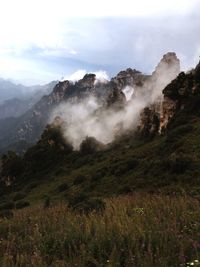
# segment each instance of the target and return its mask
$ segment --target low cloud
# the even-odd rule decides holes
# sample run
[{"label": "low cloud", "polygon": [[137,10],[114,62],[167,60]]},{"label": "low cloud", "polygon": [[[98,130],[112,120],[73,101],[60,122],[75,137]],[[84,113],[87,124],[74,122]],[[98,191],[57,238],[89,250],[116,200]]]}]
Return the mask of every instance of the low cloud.
[{"label": "low cloud", "polygon": [[92,73],[96,75],[96,83],[99,82],[104,83],[108,81],[109,81],[109,77],[106,71],[101,70],[97,71],[88,71],[84,69],[81,69],[76,71],[70,75],[65,75],[67,76],[63,77],[62,81],[67,80],[74,82],[75,82],[81,79],[88,73]]},{"label": "low cloud", "polygon": [[[122,105],[121,101],[119,106],[113,105],[106,105],[106,102],[96,98],[92,93],[87,98],[76,100],[72,99],[60,105],[53,111],[50,121],[53,121],[55,117],[59,116],[63,120],[62,127],[63,134],[67,141],[71,143],[75,149],[79,149],[81,142],[88,136],[96,138],[100,143],[107,144],[111,142],[118,136],[130,129],[134,129],[138,124],[138,120],[142,109],[160,99],[162,95],[162,91],[167,84],[174,78],[175,78],[179,71],[179,62],[177,58],[175,65],[167,63],[163,60],[160,62],[151,78],[147,79],[139,88],[131,86],[125,86],[122,91],[126,95],[126,100]],[[100,71],[97,76],[97,80],[100,80],[108,78],[105,71]],[[77,71],[75,77],[78,77],[77,73],[83,75],[86,71]]]}]

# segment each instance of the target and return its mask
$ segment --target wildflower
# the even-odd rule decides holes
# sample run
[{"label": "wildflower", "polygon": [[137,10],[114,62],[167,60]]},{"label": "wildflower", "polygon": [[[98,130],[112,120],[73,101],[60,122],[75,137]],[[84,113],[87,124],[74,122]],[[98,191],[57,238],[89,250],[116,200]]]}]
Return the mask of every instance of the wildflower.
[{"label": "wildflower", "polygon": [[199,263],[199,260],[194,260],[195,263]]}]

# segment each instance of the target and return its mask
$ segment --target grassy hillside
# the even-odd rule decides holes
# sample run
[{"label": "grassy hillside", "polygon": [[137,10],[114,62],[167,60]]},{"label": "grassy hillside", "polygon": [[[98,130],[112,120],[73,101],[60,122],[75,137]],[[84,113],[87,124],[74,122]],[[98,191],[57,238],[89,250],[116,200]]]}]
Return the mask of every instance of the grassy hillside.
[{"label": "grassy hillside", "polygon": [[190,97],[184,110],[180,110],[169,124],[165,133],[152,137],[144,138],[131,131],[108,146],[104,147],[92,138],[88,138],[82,143],[80,151],[73,151],[72,147],[65,142],[59,129],[48,126],[37,144],[31,148],[21,157],[12,152],[2,157],[1,171],[0,226],[0,267],[96,267],[114,267],[118,266],[127,267],[161,267],[200,266],[199,241],[200,223],[200,176],[199,172],[200,166],[200,97]]},{"label": "grassy hillside", "polygon": [[53,200],[69,200],[78,195],[84,194],[88,197],[105,197],[141,191],[150,192],[161,192],[169,194],[178,194],[187,193],[198,197],[200,193],[200,145],[199,141],[200,131],[199,106],[200,102],[199,97],[194,97],[189,103],[187,109],[180,111],[170,123],[165,134],[150,139],[137,137],[132,133],[128,133],[103,150],[98,151],[93,140],[88,139],[88,144],[79,151],[73,151],[70,145],[66,145],[59,130],[60,129],[47,128],[38,144],[27,151],[23,158],[16,156],[7,156],[2,173],[5,176],[14,176],[13,185],[5,189],[10,193],[8,197],[5,194],[5,199],[14,199],[16,194],[23,194],[23,199],[32,203],[43,201],[47,197]]}]

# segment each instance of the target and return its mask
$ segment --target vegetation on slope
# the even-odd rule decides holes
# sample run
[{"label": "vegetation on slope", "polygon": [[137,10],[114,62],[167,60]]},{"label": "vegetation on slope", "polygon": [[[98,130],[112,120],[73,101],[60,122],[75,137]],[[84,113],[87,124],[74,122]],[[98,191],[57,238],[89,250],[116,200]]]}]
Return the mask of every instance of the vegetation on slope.
[{"label": "vegetation on slope", "polygon": [[[10,191],[11,196],[17,192],[22,192],[26,195],[25,200],[32,202],[43,200],[47,195],[53,200],[65,199],[69,200],[78,194],[86,194],[92,197],[96,196],[100,197],[131,193],[136,191],[157,192],[164,192],[169,194],[186,192],[189,194],[198,196],[200,193],[200,176],[199,172],[200,164],[200,147],[199,140],[200,130],[199,109],[200,99],[196,97],[189,102],[187,109],[180,111],[170,123],[166,132],[163,136],[157,136],[152,139],[142,139],[130,133],[124,136],[103,150],[99,150],[99,144],[95,142],[92,138],[87,139],[82,145],[83,149],[79,151],[73,151],[71,146],[66,144],[59,129],[48,127],[37,144],[28,150],[22,158],[16,155],[11,154],[4,157],[1,175],[4,177],[14,177],[12,186],[5,190]],[[58,190],[64,184],[65,190]]]},{"label": "vegetation on slope", "polygon": [[185,104],[185,108],[179,110],[170,122],[164,134],[152,137],[142,137],[131,131],[105,148],[93,138],[87,137],[80,146],[80,151],[73,151],[72,147],[65,141],[59,128],[47,127],[38,143],[27,151],[22,157],[11,151],[2,157],[1,175],[0,220],[0,266],[13,267],[46,267],[102,266],[113,267],[119,266],[126,267],[133,266],[137,267],[200,266],[199,244],[200,220],[200,176],[199,172],[200,166],[200,97],[189,95]]}]

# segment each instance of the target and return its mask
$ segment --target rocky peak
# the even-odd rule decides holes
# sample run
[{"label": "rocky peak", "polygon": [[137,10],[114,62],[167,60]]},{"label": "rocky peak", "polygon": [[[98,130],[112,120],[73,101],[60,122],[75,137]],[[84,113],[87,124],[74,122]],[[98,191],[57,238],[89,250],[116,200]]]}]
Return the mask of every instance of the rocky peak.
[{"label": "rocky peak", "polygon": [[50,97],[50,99],[54,100],[52,101],[58,103],[62,101],[63,100],[67,90],[70,85],[70,82],[67,80],[64,81],[60,82],[54,87],[53,92],[49,95]]},{"label": "rocky peak", "polygon": [[[168,84],[166,86],[163,91],[163,99],[160,103],[155,103],[150,107],[148,113],[144,110],[141,114],[141,121],[139,126],[139,130],[143,132],[144,128],[146,133],[148,129],[156,129],[153,126],[152,113],[159,118],[159,128],[158,132],[164,132],[172,118],[176,115],[178,111],[185,109],[188,105],[193,97],[200,94],[200,62],[196,67],[196,68],[191,71],[187,73],[182,72],[174,79]],[[175,60],[175,65],[174,70],[178,72],[179,59],[178,61],[173,53],[168,53],[168,56],[164,56],[160,63],[158,65],[155,72],[159,73],[159,71],[163,68],[162,65],[166,64],[174,66],[171,62]],[[156,111],[156,106],[160,106],[159,110]]]},{"label": "rocky peak", "polygon": [[[145,94],[149,93],[149,99],[153,99],[154,101],[148,108],[144,109],[141,113],[140,119],[140,123],[138,128],[140,132],[144,135],[153,134],[163,131],[166,127],[169,121],[175,113],[178,107],[177,95],[184,95],[188,94],[188,90],[185,87],[185,83],[191,82],[185,80],[185,73],[180,73],[180,61],[177,57],[175,53],[171,52],[165,54],[161,60],[148,80],[147,80],[142,89]],[[182,89],[185,88],[186,90]]]},{"label": "rocky peak", "polygon": [[94,86],[96,78],[96,75],[91,73],[90,74],[86,74],[83,78],[76,83],[76,85],[78,85],[80,87],[88,88],[92,88]]},{"label": "rocky peak", "polygon": [[167,71],[167,76],[168,76],[170,80],[170,76],[172,81],[180,72],[180,60],[177,58],[176,53],[172,52],[169,52],[165,54],[155,69],[155,70],[152,74],[152,75],[157,77],[158,76],[165,75]]},{"label": "rocky peak", "polygon": [[161,60],[156,67],[154,72],[153,72],[151,77],[152,89],[153,87],[155,92],[156,91],[158,90],[160,93],[161,94],[163,89],[174,79],[175,79],[180,72],[180,61],[177,57],[175,53],[171,52],[165,54]]},{"label": "rocky peak", "polygon": [[126,86],[131,86],[133,87],[138,84],[142,82],[141,81],[145,75],[144,75],[139,71],[135,69],[134,69],[129,68],[124,71],[120,71],[115,77],[111,79],[111,83],[112,81],[120,91],[121,90]]},{"label": "rocky peak", "polygon": [[126,102],[126,98],[123,92],[117,89],[118,88],[113,88],[113,90],[111,90],[107,98],[107,107],[118,108],[116,109],[124,107],[124,103]]}]

